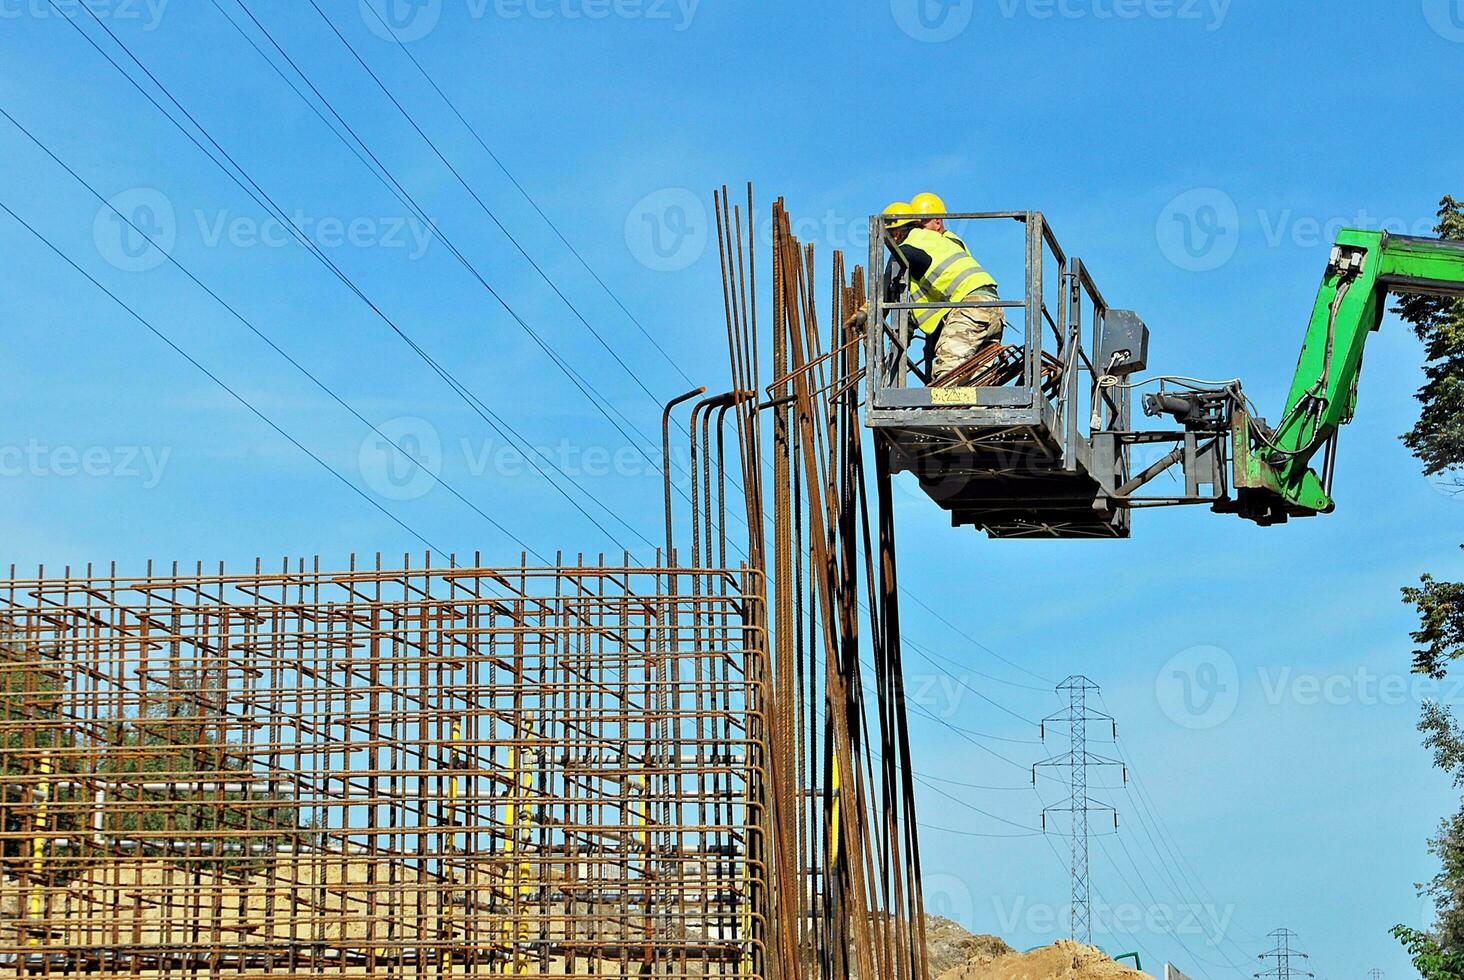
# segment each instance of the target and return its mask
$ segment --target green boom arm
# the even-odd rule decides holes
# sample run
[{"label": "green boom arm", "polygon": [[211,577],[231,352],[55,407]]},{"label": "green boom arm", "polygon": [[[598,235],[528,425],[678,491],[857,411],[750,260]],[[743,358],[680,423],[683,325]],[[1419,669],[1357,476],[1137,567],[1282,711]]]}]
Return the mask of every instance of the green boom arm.
[{"label": "green boom arm", "polygon": [[[1381,232],[1345,230],[1339,235],[1317,300],[1283,416],[1273,430],[1241,411],[1234,429],[1234,478],[1239,512],[1261,523],[1275,523],[1291,517],[1330,512],[1335,507],[1329,491],[1337,430],[1353,419],[1365,343],[1370,333],[1381,328],[1389,293],[1464,296],[1464,242],[1394,236]],[[1312,460],[1322,451],[1326,454],[1320,475],[1312,466]]]}]

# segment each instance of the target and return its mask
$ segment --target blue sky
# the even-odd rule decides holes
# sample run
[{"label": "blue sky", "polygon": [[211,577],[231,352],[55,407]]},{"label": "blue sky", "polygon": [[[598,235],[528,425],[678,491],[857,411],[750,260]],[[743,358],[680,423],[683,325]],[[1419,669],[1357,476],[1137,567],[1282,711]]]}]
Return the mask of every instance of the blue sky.
[{"label": "blue sky", "polygon": [[[592,522],[549,486],[355,297],[300,248],[80,36],[78,26],[121,59],[98,24],[62,0],[0,0],[0,106],[103,194],[153,222],[174,256],[377,426],[413,445],[509,537],[451,494],[390,465],[377,437],[177,271],[129,242],[98,201],[2,119],[3,202],[356,487],[355,493],[186,362],[2,214],[0,309],[9,342],[0,436],[2,559],[20,566],[322,556],[422,550],[394,516],[440,548],[511,563],[521,550],[616,553],[657,539],[659,476],[634,447],[656,445],[659,399],[696,384],[727,386],[716,249],[706,247],[710,189],[756,183],[761,227],[773,194],[785,195],[807,241],[864,255],[863,217],[893,199],[936,190],[956,209],[1042,209],[1069,251],[1084,257],[1112,304],[1139,309],[1154,331],[1151,365],[1164,371],[1243,380],[1265,412],[1279,410],[1334,228],[1347,224],[1426,231],[1440,195],[1464,191],[1464,138],[1452,127],[1464,78],[1464,6],[1456,0],[1315,3],[1242,0],[1023,0],[770,4],[710,0],[403,0],[390,21],[514,177],[502,170],[433,93],[363,0],[318,2],[481,198],[475,203],[306,3],[245,0],[250,10],[440,227],[423,227],[208,2],[92,0],[99,17],[331,259],[510,426],[579,480]],[[1030,722],[1058,709],[1052,685],[1074,672],[1100,683],[1137,783],[1103,794],[1121,811],[1121,835],[1094,841],[1093,872],[1099,903],[1121,922],[1097,941],[1208,977],[1249,975],[1273,927],[1296,929],[1320,978],[1412,975],[1385,929],[1426,920],[1411,884],[1433,873],[1423,840],[1457,798],[1417,744],[1417,701],[1432,692],[1407,676],[1410,618],[1396,591],[1426,570],[1458,575],[1463,503],[1423,476],[1396,438],[1414,419],[1420,348],[1393,318],[1369,346],[1359,420],[1345,431],[1335,516],[1264,530],[1199,510],[1139,515],[1134,540],[1118,544],[998,543],[958,530],[909,485],[898,500],[904,579],[956,629],[909,607],[907,633],[967,687],[912,653],[910,688],[923,711],[991,738],[966,737],[922,716],[915,723],[923,785],[931,904],[1021,947],[1051,940],[1067,893],[1062,840],[1024,835],[1059,792],[1030,790],[1026,768],[1047,754]],[[531,340],[509,307],[622,415],[613,426]],[[515,178],[616,293],[608,295],[517,190]],[[449,239],[498,292],[501,304],[451,256]],[[278,57],[233,0],[219,2],[262,47]],[[543,270],[543,279],[487,215],[489,210]],[[635,371],[617,365],[580,317]]]}]

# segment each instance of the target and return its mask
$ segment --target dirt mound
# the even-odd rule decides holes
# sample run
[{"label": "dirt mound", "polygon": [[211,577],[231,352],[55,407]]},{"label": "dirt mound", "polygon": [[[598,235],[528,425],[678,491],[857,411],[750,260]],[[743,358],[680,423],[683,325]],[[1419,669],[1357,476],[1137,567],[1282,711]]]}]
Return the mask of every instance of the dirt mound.
[{"label": "dirt mound", "polygon": [[985,965],[1000,957],[1014,954],[1014,950],[998,937],[986,935],[973,935],[951,920],[929,915],[926,920],[926,945],[931,977],[941,978],[960,967]]},{"label": "dirt mound", "polygon": [[[999,940],[995,940],[1006,952],[993,955],[982,953],[943,974],[934,974],[941,980],[1151,980],[1147,975],[1120,965],[1098,949],[1068,940],[1060,940],[1052,946],[1038,948],[1026,953],[1016,953]],[[973,937],[979,939],[989,939],[993,937]]]}]

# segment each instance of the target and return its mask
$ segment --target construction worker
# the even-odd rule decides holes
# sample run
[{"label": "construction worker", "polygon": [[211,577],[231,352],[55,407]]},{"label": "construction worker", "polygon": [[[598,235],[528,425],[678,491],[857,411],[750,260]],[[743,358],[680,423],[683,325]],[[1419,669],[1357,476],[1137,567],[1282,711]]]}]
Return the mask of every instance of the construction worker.
[{"label": "construction worker", "polygon": [[[923,194],[908,205],[893,205],[884,212],[900,223],[898,229],[891,234],[910,269],[912,301],[934,303],[999,300],[996,280],[976,261],[960,238],[945,229],[942,218],[920,219],[921,215],[946,213],[945,203],[933,194]],[[964,309],[913,309],[911,318],[926,337],[927,362],[932,383],[940,380],[984,349],[1000,342],[1005,324],[1002,308]]]},{"label": "construction worker", "polygon": [[942,198],[932,193],[921,193],[912,198],[910,206],[917,215],[922,216],[918,219],[921,226],[945,235],[962,247],[966,247],[964,242],[947,229],[943,217],[928,218],[923,216],[948,213]]},{"label": "construction worker", "polygon": [[[897,246],[918,223],[912,207],[908,202],[893,202],[883,212],[889,232]],[[885,302],[899,302],[904,290],[904,268],[892,256],[887,263],[884,280],[887,285]],[[868,314],[868,302],[848,318],[848,324],[862,332],[867,326]]]},{"label": "construction worker", "polygon": [[885,208],[883,213],[887,226],[890,230],[892,235],[898,241],[912,228],[920,224],[920,217],[909,202],[893,202]]},{"label": "construction worker", "polygon": [[[890,236],[897,245],[901,244],[912,230],[919,225],[918,217],[911,204],[904,202],[894,202],[885,208],[883,213]],[[891,256],[888,263],[885,280],[889,285],[891,291],[886,300],[895,301],[903,290],[904,266]]]}]

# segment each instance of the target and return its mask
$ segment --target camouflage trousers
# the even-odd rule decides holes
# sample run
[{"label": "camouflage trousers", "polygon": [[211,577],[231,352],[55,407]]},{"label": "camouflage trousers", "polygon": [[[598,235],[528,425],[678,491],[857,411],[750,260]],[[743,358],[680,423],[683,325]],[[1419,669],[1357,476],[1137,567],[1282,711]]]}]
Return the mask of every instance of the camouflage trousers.
[{"label": "camouflage trousers", "polygon": [[983,348],[1000,342],[1005,325],[1004,311],[1000,308],[951,309],[934,337],[935,347],[932,381],[937,381],[965,363]]}]

